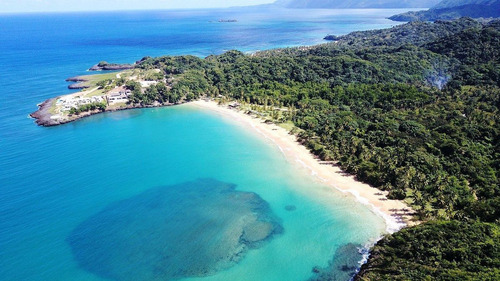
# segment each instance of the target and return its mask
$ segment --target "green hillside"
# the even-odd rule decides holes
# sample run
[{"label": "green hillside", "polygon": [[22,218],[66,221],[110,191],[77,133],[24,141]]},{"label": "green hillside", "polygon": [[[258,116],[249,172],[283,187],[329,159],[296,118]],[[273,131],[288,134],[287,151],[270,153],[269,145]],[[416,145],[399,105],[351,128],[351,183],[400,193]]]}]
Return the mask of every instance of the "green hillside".
[{"label": "green hillside", "polygon": [[425,21],[448,20],[456,19],[461,17],[482,18],[496,18],[500,17],[500,0],[445,0],[428,10],[422,11],[412,11],[390,17],[391,20],[400,21]]},{"label": "green hillside", "polygon": [[376,245],[368,262],[357,276],[358,280],[500,280],[499,213],[500,209],[500,22],[480,23],[469,18],[462,18],[451,22],[411,23],[384,30],[359,32],[340,37],[338,42],[316,46],[271,50],[248,55],[233,51],[203,59],[192,56],[146,58],[137,67],[146,70],[159,70],[155,79],[170,81],[168,86],[162,83],[150,86],[145,92],[135,91],[130,99],[133,104],[174,103],[204,97],[238,101],[272,122],[291,124],[300,141],[321,159],[336,162],[344,171],[356,175],[359,180],[389,192],[389,198],[405,200],[416,212],[415,217],[423,223],[384,238]]}]

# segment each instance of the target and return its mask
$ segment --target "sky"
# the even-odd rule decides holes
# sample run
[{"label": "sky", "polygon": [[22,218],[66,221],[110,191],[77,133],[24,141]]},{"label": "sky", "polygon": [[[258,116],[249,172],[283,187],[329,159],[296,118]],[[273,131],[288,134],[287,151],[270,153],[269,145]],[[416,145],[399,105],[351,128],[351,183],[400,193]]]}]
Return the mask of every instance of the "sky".
[{"label": "sky", "polygon": [[0,0],[0,13],[46,12],[79,11],[101,11],[116,10],[171,9],[196,8],[211,8],[254,5],[264,4],[274,2],[274,0]]}]

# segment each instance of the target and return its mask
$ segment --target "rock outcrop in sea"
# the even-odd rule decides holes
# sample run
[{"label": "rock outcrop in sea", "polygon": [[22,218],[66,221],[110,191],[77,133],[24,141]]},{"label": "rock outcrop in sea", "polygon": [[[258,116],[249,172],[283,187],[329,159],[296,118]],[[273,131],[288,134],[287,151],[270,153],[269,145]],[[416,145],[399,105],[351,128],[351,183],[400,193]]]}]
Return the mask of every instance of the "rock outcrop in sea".
[{"label": "rock outcrop in sea", "polygon": [[115,71],[122,70],[133,69],[135,66],[135,64],[114,64],[105,62],[101,62],[89,68],[89,71],[104,71],[102,70],[109,71]]}]

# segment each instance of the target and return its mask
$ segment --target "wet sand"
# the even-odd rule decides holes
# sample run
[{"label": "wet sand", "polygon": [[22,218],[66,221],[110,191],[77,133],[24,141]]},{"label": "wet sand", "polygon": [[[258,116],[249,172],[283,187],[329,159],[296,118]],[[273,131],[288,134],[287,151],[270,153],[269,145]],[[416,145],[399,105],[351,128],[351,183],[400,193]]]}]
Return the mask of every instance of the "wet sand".
[{"label": "wet sand", "polygon": [[311,175],[313,179],[344,193],[345,196],[354,196],[356,200],[363,204],[367,205],[377,214],[384,218],[386,223],[388,232],[392,233],[408,225],[416,224],[411,220],[413,211],[405,202],[398,200],[390,200],[386,198],[387,192],[382,191],[369,185],[356,180],[354,176],[346,174],[337,166],[329,162],[322,161],[316,157],[305,147],[298,142],[295,136],[290,134],[287,130],[274,124],[265,123],[262,119],[248,115],[241,111],[230,108],[226,105],[220,105],[213,101],[197,100],[186,105],[191,106],[215,112],[225,118],[229,118],[239,125],[255,131],[263,137],[273,142],[282,152],[289,162],[301,169],[307,169]]}]

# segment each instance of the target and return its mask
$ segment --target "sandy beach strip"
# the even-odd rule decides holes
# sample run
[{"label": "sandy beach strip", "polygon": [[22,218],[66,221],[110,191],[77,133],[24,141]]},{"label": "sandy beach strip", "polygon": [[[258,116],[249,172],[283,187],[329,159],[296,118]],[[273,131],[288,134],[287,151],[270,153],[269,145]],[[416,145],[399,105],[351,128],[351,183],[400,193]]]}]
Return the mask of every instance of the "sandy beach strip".
[{"label": "sandy beach strip", "polygon": [[219,105],[214,101],[197,100],[199,101],[190,102],[189,105],[199,108],[215,112],[226,118],[229,118],[241,125],[255,131],[264,137],[276,144],[283,153],[288,161],[294,165],[299,165],[302,169],[307,169],[314,179],[343,193],[347,196],[352,196],[361,203],[369,206],[373,212],[380,216],[385,220],[388,232],[392,233],[408,225],[415,224],[411,220],[410,222],[412,210],[407,204],[402,201],[396,200],[388,200],[386,197],[387,192],[382,191],[359,181],[353,176],[345,174],[339,167],[322,161],[317,158],[304,146],[299,143],[294,135],[289,134],[287,130],[274,124],[265,123],[263,119],[253,117],[238,110],[229,108],[227,105]]}]

